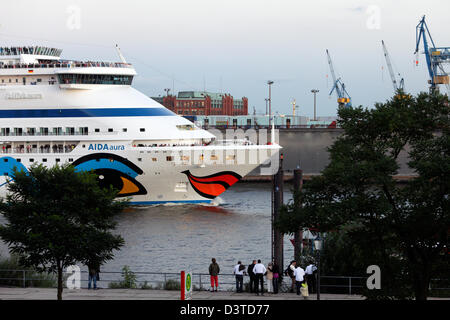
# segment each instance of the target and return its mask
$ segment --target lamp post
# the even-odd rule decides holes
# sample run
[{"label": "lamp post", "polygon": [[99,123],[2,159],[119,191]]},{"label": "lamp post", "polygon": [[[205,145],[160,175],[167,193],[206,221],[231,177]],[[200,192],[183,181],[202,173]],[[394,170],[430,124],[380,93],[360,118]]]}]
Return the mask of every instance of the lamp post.
[{"label": "lamp post", "polygon": [[271,126],[271,114],[272,116],[271,111],[271,86],[274,82],[270,80],[266,82],[269,86],[269,100],[268,98],[269,104],[269,129]]},{"label": "lamp post", "polygon": [[312,89],[311,91],[314,95],[314,121],[318,120],[316,118],[316,93],[320,92],[319,91],[318,89]]},{"label": "lamp post", "polygon": [[169,88],[165,88],[164,91],[166,92],[166,96],[168,96],[169,92],[171,89]]},{"label": "lamp post", "polygon": [[318,258],[317,263],[317,300],[320,300],[320,268],[321,270],[320,263],[320,255],[322,248],[322,240],[320,237],[320,233],[317,238],[314,241],[314,246],[317,253]]},{"label": "lamp post", "polygon": [[268,103],[269,99],[267,98],[265,98],[266,106],[266,110],[265,114],[268,115]]}]

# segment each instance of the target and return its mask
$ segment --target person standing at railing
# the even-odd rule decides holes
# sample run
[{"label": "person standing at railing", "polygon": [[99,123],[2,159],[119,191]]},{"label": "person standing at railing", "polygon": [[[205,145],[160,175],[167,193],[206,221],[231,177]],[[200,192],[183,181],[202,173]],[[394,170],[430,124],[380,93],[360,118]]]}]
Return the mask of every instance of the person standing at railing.
[{"label": "person standing at railing", "polygon": [[317,267],[313,264],[312,263],[307,266],[305,271],[306,275],[306,280],[308,285],[309,293],[315,293],[316,283],[316,279]]},{"label": "person standing at railing", "polygon": [[296,290],[297,295],[300,295],[300,292],[301,286],[304,282],[304,277],[305,273],[304,269],[299,266],[295,268],[294,275],[296,283],[296,287],[297,291]]},{"label": "person standing at railing", "polygon": [[259,259],[257,265],[256,263],[253,269],[253,273],[255,274],[256,280],[256,295],[259,295],[258,288],[260,283],[261,287],[261,295],[264,295],[264,275],[266,272],[267,271],[265,267],[261,262]]},{"label": "person standing at railing", "polygon": [[256,277],[253,271],[254,267],[256,264],[256,260],[253,260],[252,264],[249,265],[247,271],[250,278],[249,287],[250,293],[254,293],[255,292],[257,283],[256,282]]},{"label": "person standing at railing", "polygon": [[[209,271],[211,283],[211,292],[215,291],[216,293],[218,290],[218,275],[220,272],[220,268],[218,264],[217,263],[215,258],[212,258],[212,262],[209,267]],[[214,291],[214,287],[215,285],[215,289]]]},{"label": "person standing at railing", "polygon": [[270,262],[267,267],[266,279],[267,281],[268,293],[272,293],[274,292],[273,287],[273,266],[272,262]]},{"label": "person standing at railing", "polygon": [[88,279],[88,289],[91,289],[91,282],[93,282],[93,289],[96,290],[97,290],[97,281],[99,280],[99,276],[100,268],[99,264],[94,261],[90,261],[88,265],[89,278]]},{"label": "person standing at railing", "polygon": [[274,262],[272,267],[273,277],[272,281],[273,283],[273,292],[274,294],[278,294],[279,277],[280,275],[279,267],[276,262]]},{"label": "person standing at railing", "polygon": [[235,274],[236,280],[236,292],[238,293],[242,293],[243,291],[243,278],[244,274],[246,274],[245,270],[245,266],[240,262],[242,261],[238,261],[237,265],[234,268],[233,274]]}]

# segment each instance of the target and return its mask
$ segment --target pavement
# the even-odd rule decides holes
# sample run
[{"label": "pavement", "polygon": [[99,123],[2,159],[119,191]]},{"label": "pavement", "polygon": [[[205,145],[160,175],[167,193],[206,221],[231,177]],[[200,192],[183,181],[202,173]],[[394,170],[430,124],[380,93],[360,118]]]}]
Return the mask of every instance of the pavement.
[{"label": "pavement", "polygon": [[[127,289],[100,289],[96,290],[80,289],[74,290],[64,289],[63,294],[63,300],[180,300],[180,291],[169,290]],[[299,296],[294,293],[283,293],[273,294],[265,293],[264,296],[248,293],[237,293],[229,291],[220,291],[216,292],[202,291],[194,291],[192,294],[192,300],[286,300],[305,300],[301,295]],[[54,288],[16,288],[0,287],[0,300],[55,300],[57,295],[57,290]],[[357,295],[329,294],[321,294],[321,300],[364,300],[364,297]],[[307,300],[316,300],[316,294],[311,294]]]}]

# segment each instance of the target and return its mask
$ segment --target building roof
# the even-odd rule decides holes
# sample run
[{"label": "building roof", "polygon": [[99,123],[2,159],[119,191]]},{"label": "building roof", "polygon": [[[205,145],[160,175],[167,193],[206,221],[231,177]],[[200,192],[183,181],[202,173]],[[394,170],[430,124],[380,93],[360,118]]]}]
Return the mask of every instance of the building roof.
[{"label": "building roof", "polygon": [[182,99],[192,99],[197,98],[204,99],[205,96],[210,96],[212,100],[221,100],[223,95],[225,94],[219,93],[214,93],[203,91],[180,91],[177,98]]}]

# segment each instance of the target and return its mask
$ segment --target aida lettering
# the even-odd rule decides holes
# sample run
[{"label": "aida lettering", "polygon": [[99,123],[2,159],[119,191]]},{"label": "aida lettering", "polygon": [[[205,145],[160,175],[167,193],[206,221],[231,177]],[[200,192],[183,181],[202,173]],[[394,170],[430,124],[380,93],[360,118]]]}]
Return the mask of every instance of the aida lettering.
[{"label": "aida lettering", "polygon": [[100,151],[104,151],[106,150],[110,151],[119,150],[125,150],[125,146],[123,145],[117,145],[99,144],[90,144],[88,148],[88,150]]}]

